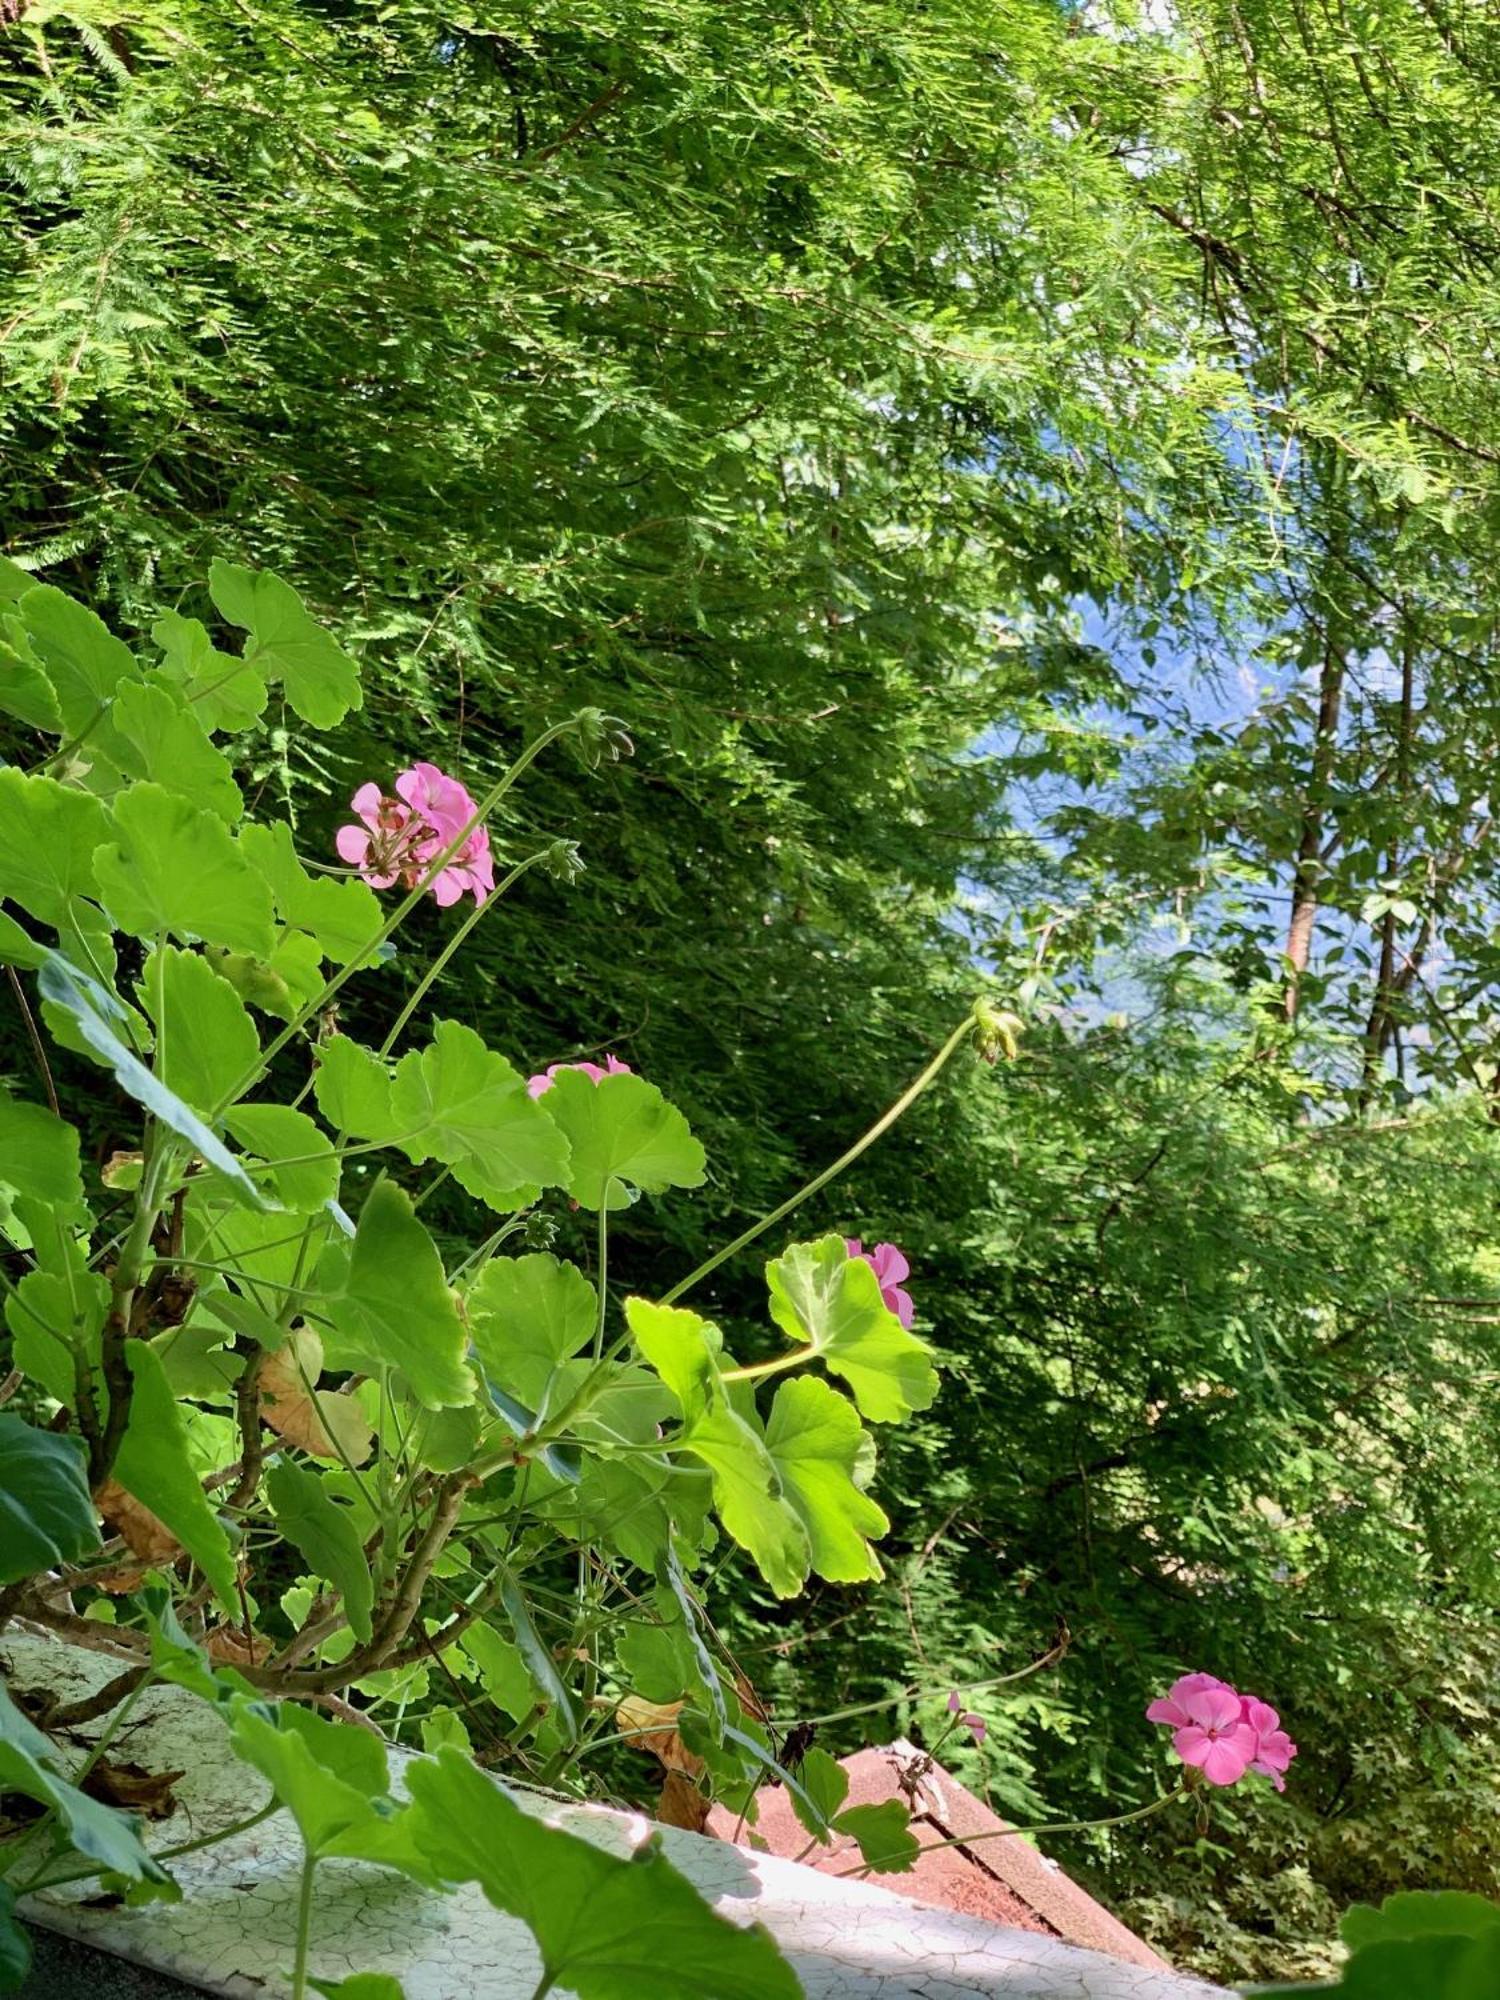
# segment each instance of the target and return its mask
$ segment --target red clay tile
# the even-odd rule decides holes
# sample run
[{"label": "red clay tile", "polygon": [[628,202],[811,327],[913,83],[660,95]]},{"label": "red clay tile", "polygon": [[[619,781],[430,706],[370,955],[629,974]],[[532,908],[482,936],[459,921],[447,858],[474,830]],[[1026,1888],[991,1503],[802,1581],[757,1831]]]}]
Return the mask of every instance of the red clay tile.
[{"label": "red clay tile", "polygon": [[[1052,1936],[1142,1965],[1161,1969],[1164,1960],[1024,1838],[985,1838],[970,1846],[940,1846],[936,1843],[998,1833],[1007,1825],[948,1772],[910,1744],[900,1740],[885,1748],[864,1750],[841,1761],[851,1781],[847,1804],[873,1804],[899,1797],[913,1810],[912,1831],[928,1850],[909,1873],[872,1877],[880,1886],[921,1903]],[[755,1835],[777,1856],[800,1859],[821,1872],[839,1874],[861,1865],[854,1842],[839,1836],[833,1846],[808,1848],[808,1837],[793,1812],[783,1786],[761,1792]],[[722,1839],[735,1838],[736,1818],[716,1806],[705,1831]]]}]

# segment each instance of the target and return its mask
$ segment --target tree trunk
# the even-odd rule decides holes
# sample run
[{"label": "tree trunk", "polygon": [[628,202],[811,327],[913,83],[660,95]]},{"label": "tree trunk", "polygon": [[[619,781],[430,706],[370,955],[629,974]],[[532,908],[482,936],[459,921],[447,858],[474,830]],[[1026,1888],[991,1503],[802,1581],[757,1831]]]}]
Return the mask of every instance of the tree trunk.
[{"label": "tree trunk", "polygon": [[1324,840],[1329,788],[1337,753],[1337,734],[1347,667],[1347,653],[1330,626],[1326,633],[1320,677],[1318,714],[1315,728],[1309,782],[1304,796],[1301,830],[1293,878],[1291,912],[1285,945],[1287,976],[1283,994],[1283,1011],[1288,1023],[1297,1019],[1301,978],[1308,965],[1316,922],[1324,860]]}]

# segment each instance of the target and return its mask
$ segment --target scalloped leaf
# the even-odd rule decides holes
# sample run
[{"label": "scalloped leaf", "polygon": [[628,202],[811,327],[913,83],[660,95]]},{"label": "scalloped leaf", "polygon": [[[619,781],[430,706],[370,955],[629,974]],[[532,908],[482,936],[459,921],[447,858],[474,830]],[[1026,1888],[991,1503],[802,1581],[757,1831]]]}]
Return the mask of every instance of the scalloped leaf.
[{"label": "scalloped leaf", "polygon": [[634,1200],[634,1190],[655,1193],[670,1187],[686,1188],[700,1185],[705,1177],[706,1155],[682,1116],[649,1081],[630,1074],[612,1074],[596,1082],[577,1070],[560,1070],[541,1100],[570,1143],[571,1163],[565,1186],[581,1206],[592,1210],[625,1208]]},{"label": "scalloped leaf", "polygon": [[99,894],[119,928],[151,940],[165,932],[266,958],[274,945],[271,892],[219,817],[151,782],[138,782],[116,797],[112,810],[117,842],[99,847],[93,859]]},{"label": "scalloped leaf", "polygon": [[876,1274],[862,1258],[850,1258],[843,1237],[830,1234],[813,1242],[794,1245],[766,1267],[772,1319],[795,1341],[807,1344],[811,1353],[848,1382],[863,1417],[874,1423],[896,1422],[931,1405],[940,1387],[927,1345],[904,1328],[882,1299]]},{"label": "scalloped leaf", "polygon": [[209,593],[223,618],[251,633],[244,658],[269,680],[280,680],[292,710],[317,729],[332,728],[363,703],[358,667],[335,639],[310,616],[296,590],[274,573],[254,570],[219,559],[209,566]]},{"label": "scalloped leaf", "polygon": [[853,1405],[819,1378],[810,1376],[783,1383],[777,1391],[766,1430],[766,1446],[786,1497],[808,1533],[813,1571],[831,1582],[849,1583],[878,1580],[884,1572],[870,1541],[886,1534],[891,1524],[880,1507],[861,1488],[856,1477],[869,1441]]}]

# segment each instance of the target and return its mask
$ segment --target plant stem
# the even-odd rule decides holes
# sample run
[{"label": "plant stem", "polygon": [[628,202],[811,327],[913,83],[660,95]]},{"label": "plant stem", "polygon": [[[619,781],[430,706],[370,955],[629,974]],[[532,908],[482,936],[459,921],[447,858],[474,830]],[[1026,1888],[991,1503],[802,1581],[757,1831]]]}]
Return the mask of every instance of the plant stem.
[{"label": "plant stem", "polygon": [[547,850],[542,850],[513,866],[484,901],[477,904],[427,969],[402,1008],[379,1050],[381,1058],[387,1057],[425,996],[482,918],[507,892],[524,873],[545,858]]},{"label": "plant stem", "polygon": [[602,1360],[607,1312],[608,1238],[607,1227],[608,1199],[614,1178],[610,1177],[606,1180],[598,1213],[596,1282],[597,1286],[597,1313],[592,1352],[593,1361],[597,1364]]},{"label": "plant stem", "polygon": [[304,1846],[297,1917],[296,1950],[293,1973],[291,2000],[305,2000],[307,1988],[307,1964],[316,1858],[312,1850]]},{"label": "plant stem", "polygon": [[[228,1841],[252,1829],[283,1809],[279,1800],[274,1799],[256,1813],[220,1830],[168,1848],[153,1851],[153,1860],[166,1861]],[[75,1869],[35,1880],[28,1884],[25,1893],[29,1894],[96,1878],[102,1871],[96,1865],[81,1869]]]},{"label": "plant stem", "polygon": [[704,1278],[825,1187],[889,1130],[930,1086],[976,1026],[972,1012],[953,1031],[933,1059],[879,1119],[847,1151],[786,1200],[697,1267],[662,1297],[661,1304],[671,1305]]},{"label": "plant stem", "polygon": [[[956,1847],[969,1847],[983,1841],[1020,1836],[1028,1836],[1115,1827],[1143,1820],[1188,1794],[1185,1783],[1143,1807],[1112,1817],[1040,1824],[1026,1827],[1004,1827],[985,1832],[947,1838],[922,1846],[921,1853]],[[859,1867],[839,1871],[840,1876],[864,1876],[874,1872],[873,1865],[867,1863]]]},{"label": "plant stem", "polygon": [[531,2000],[543,2000],[553,1989],[555,1982],[555,1974],[544,1966],[542,1976],[531,1996]]}]

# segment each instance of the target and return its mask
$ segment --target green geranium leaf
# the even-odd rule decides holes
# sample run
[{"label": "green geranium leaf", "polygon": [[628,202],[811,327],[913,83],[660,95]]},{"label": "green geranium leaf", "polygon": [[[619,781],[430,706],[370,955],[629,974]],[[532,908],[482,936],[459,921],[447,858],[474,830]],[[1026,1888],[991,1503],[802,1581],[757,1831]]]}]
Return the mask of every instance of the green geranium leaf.
[{"label": "green geranium leaf", "polygon": [[125,1350],[134,1385],[128,1425],[114,1467],[115,1480],[161,1520],[193,1558],[222,1604],[238,1617],[235,1562],[226,1530],[214,1511],[194,1469],[181,1414],[158,1354],[147,1342],[131,1340]]},{"label": "green geranium leaf", "polygon": [[117,844],[99,847],[93,861],[100,894],[118,926],[146,939],[167,932],[263,957],[273,949],[272,900],[268,885],[246,859],[222,819],[153,783],[135,783],[112,802]]},{"label": "green geranium leaf", "polygon": [[19,1194],[61,1207],[71,1207],[82,1201],[79,1140],[75,1129],[43,1107],[0,1091],[0,1180]]},{"label": "green geranium leaf", "polygon": [[64,730],[69,737],[79,736],[94,725],[122,682],[140,679],[141,667],[128,647],[110,631],[93,612],[54,586],[42,584],[29,590],[17,600],[17,608],[32,645],[54,689]]},{"label": "green geranium leaf", "polygon": [[217,651],[201,621],[168,611],[152,627],[152,637],[165,656],[159,672],[176,686],[206,732],[236,732],[251,726],[263,712],[268,698],[265,680],[251,661]]},{"label": "green geranium leaf", "polygon": [[6,1299],[5,1318],[13,1338],[12,1363],[60,1403],[71,1407],[77,1394],[74,1354],[81,1354],[91,1370],[97,1365],[101,1333],[109,1305],[110,1285],[99,1273],[86,1270],[81,1254],[70,1271],[33,1270],[24,1275]]},{"label": "green geranium leaf", "polygon": [[51,734],[63,734],[63,724],[53,685],[36,656],[19,618],[8,612],[0,621],[0,709],[13,716],[29,727]]},{"label": "green geranium leaf", "polygon": [[15,1895],[8,1885],[0,1882],[0,1994],[19,1991],[28,1976],[32,1960],[32,1952],[28,1933],[15,1917]]},{"label": "green geranium leaf", "polygon": [[290,829],[283,821],[268,825],[256,823],[244,827],[240,842],[248,858],[270,884],[277,911],[284,923],[313,937],[324,955],[337,964],[345,964],[370,950],[383,925],[383,914],[372,890],[363,881],[310,875],[297,856]]},{"label": "green geranium leaf", "polygon": [[161,1083],[199,1111],[210,1114],[255,1067],[260,1051],[259,1036],[252,1020],[230,983],[218,975],[201,954],[169,946],[148,955],[139,991],[141,1002],[156,1030],[155,1073]]},{"label": "green geranium leaf", "polygon": [[95,852],[109,834],[109,819],[102,804],[93,796],[43,776],[26,776],[10,765],[0,770],[0,893],[48,924],[61,929],[67,922],[74,896],[96,894]]},{"label": "green geranium leaf", "polygon": [[806,1751],[798,1771],[800,1788],[788,1792],[789,1800],[799,1821],[807,1831],[827,1844],[831,1822],[843,1806],[849,1790],[849,1777],[841,1764],[826,1751],[814,1747]]},{"label": "green geranium leaf", "polygon": [[786,1497],[808,1533],[813,1571],[830,1581],[848,1583],[878,1580],[884,1573],[870,1541],[886,1533],[890,1524],[882,1509],[861,1489],[856,1475],[868,1440],[852,1404],[819,1378],[806,1376],[779,1386],[766,1430],[766,1445]]},{"label": "green geranium leaf", "polygon": [[0,1586],[75,1560],[101,1546],[86,1474],[86,1455],[80,1440],[35,1429],[18,1416],[0,1411]]},{"label": "green geranium leaf", "polygon": [[232,824],[240,818],[244,804],[228,761],[210,742],[204,726],[178,695],[159,683],[129,683],[118,689],[112,711],[111,757],[129,777],[151,780]]},{"label": "green geranium leaf", "polygon": [[501,1568],[500,1603],[510,1623],[516,1647],[537,1691],[538,1698],[547,1705],[550,1716],[567,1743],[577,1741],[577,1722],[572,1702],[551,1651],[538,1632],[525,1597],[512,1573]]},{"label": "green geranium leaf", "polygon": [[415,1216],[409,1197],[384,1178],[371,1191],[360,1213],[345,1291],[327,1301],[338,1339],[329,1342],[329,1365],[378,1369],[387,1365],[399,1368],[415,1398],[429,1409],[468,1404],[474,1399],[474,1382],[464,1360],[468,1339],[433,1240]]},{"label": "green geranium leaf", "polygon": [[1458,1891],[1412,1891],[1393,1894],[1376,1907],[1365,1904],[1351,1905],[1338,1926],[1343,1942],[1353,1950],[1389,1940],[1417,1938],[1442,1933],[1474,1937],[1500,1926],[1500,1905],[1478,1894]]},{"label": "green geranium leaf", "polygon": [[904,1873],[910,1870],[921,1850],[919,1842],[910,1831],[910,1813],[899,1800],[889,1800],[876,1804],[855,1805],[839,1813],[832,1823],[835,1830],[855,1838],[865,1864],[877,1873]]},{"label": "green geranium leaf", "polygon": [[430,1047],[407,1054],[396,1067],[391,1094],[391,1113],[402,1136],[399,1142],[412,1160],[436,1159],[452,1167],[461,1186],[504,1213],[531,1204],[544,1188],[567,1179],[568,1144],[541,1104],[529,1097],[522,1076],[469,1028],[450,1020],[437,1023]]},{"label": "green geranium leaf", "polygon": [[698,1608],[687,1582],[677,1551],[677,1539],[671,1536],[657,1570],[658,1602],[666,1616],[674,1609],[680,1614],[684,1635],[696,1673],[699,1690],[705,1696],[708,1706],[707,1721],[713,1734],[721,1735],[728,1724],[728,1712],[724,1691],[702,1632]]},{"label": "green geranium leaf", "polygon": [[522,1920],[532,1932],[548,1976],[583,2000],[799,2000],[800,1984],[762,1928],[734,1926],[714,1914],[690,1884],[671,1867],[654,1841],[625,1861],[524,1814],[494,1781],[450,1749],[410,1767],[409,1782],[421,1823],[421,1842],[442,1874],[455,1881],[476,1880],[493,1905]]},{"label": "green geranium leaf", "polygon": [[559,1366],[586,1346],[595,1329],[598,1305],[595,1288],[576,1266],[541,1252],[517,1258],[492,1258],[466,1296],[466,1305],[476,1353],[487,1378],[544,1416],[550,1388]]},{"label": "green geranium leaf", "polygon": [[142,1063],[116,1034],[114,1022],[126,1016],[119,998],[73,968],[59,953],[51,952],[37,975],[42,996],[66,1011],[90,1051],[113,1070],[122,1087],[165,1125],[188,1141],[205,1162],[229,1179],[239,1198],[255,1208],[270,1207],[238,1162],[198,1115]]},{"label": "green geranium leaf", "polygon": [[680,1112],[670,1105],[655,1086],[635,1075],[613,1074],[595,1082],[579,1071],[563,1069],[541,1099],[571,1146],[571,1167],[565,1185],[585,1209],[628,1207],[634,1189],[655,1193],[670,1187],[693,1187],[702,1184],[706,1168],[705,1154]]},{"label": "green geranium leaf", "polygon": [[250,1153],[273,1166],[268,1178],[281,1205],[296,1212],[313,1213],[337,1197],[340,1178],[339,1163],[330,1140],[308,1115],[289,1106],[270,1104],[243,1104],[226,1113],[225,1124],[236,1140]]},{"label": "green geranium leaf", "polygon": [[722,1340],[718,1328],[689,1309],[664,1306],[632,1295],[626,1302],[626,1320],[638,1351],[674,1395],[685,1418],[692,1420],[706,1408],[711,1383],[715,1379]]},{"label": "green geranium leaf", "polygon": [[332,728],[362,702],[358,670],[354,662],[306,610],[297,592],[278,576],[215,559],[209,571],[209,594],[225,620],[250,632],[245,658],[269,680],[280,679],[291,707],[304,720],[320,729]]},{"label": "green geranium leaf", "polygon": [[358,1640],[366,1641],[371,1637],[372,1577],[359,1534],[347,1509],[332,1498],[323,1480],[315,1473],[281,1457],[266,1474],[266,1491],[279,1528],[301,1555],[311,1572],[338,1589],[349,1624]]},{"label": "green geranium leaf", "polygon": [[144,1847],[129,1817],[93,1800],[69,1782],[55,1745],[23,1715],[0,1685],[0,1791],[18,1791],[55,1811],[73,1847],[108,1873],[176,1895],[172,1879]]},{"label": "green geranium leaf", "polygon": [[730,1537],[749,1552],[777,1595],[786,1599],[799,1593],[810,1569],[810,1538],[798,1514],[784,1497],[778,1473],[762,1438],[747,1420],[736,1412],[715,1384],[708,1404],[673,1442],[701,1459],[711,1471],[715,1510]]},{"label": "green geranium leaf", "polygon": [[545,1698],[533,1681],[518,1646],[488,1625],[481,1623],[470,1628],[461,1640],[462,1649],[478,1668],[487,1696],[517,1723],[524,1722]]},{"label": "green geranium leaf", "polygon": [[932,1404],[939,1386],[928,1348],[884,1305],[875,1271],[861,1258],[850,1258],[843,1237],[830,1234],[814,1242],[795,1245],[767,1266],[771,1316],[793,1340],[810,1344],[810,1351],[848,1382],[863,1415],[871,1422],[895,1422]]},{"label": "green geranium leaf", "polygon": [[8,915],[0,912],[0,962],[33,969],[43,962],[47,947],[34,940]]},{"label": "green geranium leaf", "polygon": [[293,1815],[308,1851],[316,1857],[339,1855],[377,1860],[434,1887],[439,1879],[411,1842],[412,1814],[393,1805],[385,1796],[388,1777],[384,1745],[370,1731],[333,1723],[288,1703],[279,1705],[271,1718],[259,1704],[244,1703],[234,1715],[230,1737],[236,1753],[269,1780],[277,1797]]},{"label": "green geranium leaf", "polygon": [[391,1077],[387,1067],[371,1052],[344,1035],[333,1035],[318,1047],[318,1064],[313,1081],[315,1098],[325,1118],[335,1130],[364,1139],[389,1140],[400,1134],[391,1109]]}]

